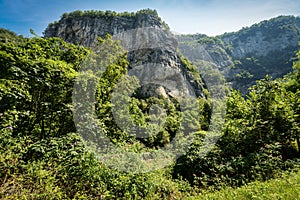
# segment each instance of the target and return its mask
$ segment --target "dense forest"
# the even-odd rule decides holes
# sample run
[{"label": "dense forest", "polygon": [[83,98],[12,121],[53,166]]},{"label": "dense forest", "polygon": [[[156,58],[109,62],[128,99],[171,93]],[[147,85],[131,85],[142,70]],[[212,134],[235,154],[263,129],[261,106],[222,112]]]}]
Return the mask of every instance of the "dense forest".
[{"label": "dense forest", "polygon": [[[205,98],[201,97],[192,102],[162,96],[142,97],[139,93],[139,81],[127,76],[128,64],[126,53],[117,41],[112,40],[110,36],[98,39],[99,50],[111,59],[106,69],[95,73],[91,67],[83,64],[88,58],[91,63],[99,61],[90,48],[67,43],[58,38],[45,38],[39,37],[25,38],[5,29],[0,29],[0,182],[0,198],[5,199],[160,199],[205,198],[204,193],[217,191],[229,187],[242,187],[248,184],[259,185],[256,181],[265,181],[280,177],[286,173],[298,174],[300,153],[300,52],[295,55],[297,59],[293,65],[293,71],[282,78],[273,80],[268,76],[258,81],[249,90],[249,94],[245,97],[238,90],[227,89],[225,122],[222,127],[222,135],[211,150],[204,157],[202,148],[206,141],[215,101],[207,90]],[[99,159],[95,153],[86,147],[85,139],[77,133],[84,126],[84,131],[98,134],[99,130],[95,131],[95,127],[86,127],[86,124],[75,124],[73,119],[75,106],[81,108],[81,104],[74,104],[74,88],[75,80],[81,80],[83,86],[80,90],[86,91],[92,84],[96,90],[86,100],[93,95],[97,128],[108,137],[111,142],[123,151],[139,153],[156,151],[162,149],[176,137],[179,146],[186,141],[180,136],[185,134],[184,130],[188,129],[194,136],[186,153],[167,167],[144,173],[134,173],[126,172],[107,166],[105,160]],[[167,116],[155,117],[155,121],[166,120],[162,127],[152,125],[147,138],[135,138],[130,129],[121,129],[114,119],[114,108],[111,99],[115,98],[114,102],[123,101],[122,97],[111,95],[117,87],[122,91],[133,94],[128,104],[131,121],[147,128],[154,118],[149,111],[152,105],[160,105],[166,112]],[[185,68],[193,74],[196,70],[188,60],[183,59]],[[105,52],[100,46],[109,46],[112,52]],[[299,198],[299,193],[292,193],[290,199]],[[121,112],[118,116],[123,119],[129,116]],[[187,104],[187,110],[180,109],[181,104]],[[120,78],[124,84],[118,85]],[[197,108],[196,112],[188,106]],[[79,113],[83,118],[85,113]],[[86,66],[85,73],[81,73]]]}]

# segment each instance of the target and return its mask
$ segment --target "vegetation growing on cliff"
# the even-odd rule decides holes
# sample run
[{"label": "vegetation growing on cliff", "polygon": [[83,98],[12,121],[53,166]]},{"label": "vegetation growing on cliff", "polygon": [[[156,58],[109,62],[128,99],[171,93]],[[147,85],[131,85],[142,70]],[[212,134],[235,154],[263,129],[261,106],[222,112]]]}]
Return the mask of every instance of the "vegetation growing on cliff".
[{"label": "vegetation growing on cliff", "polygon": [[220,36],[223,38],[230,37],[234,37],[242,41],[246,41],[247,39],[248,38],[254,36],[257,32],[261,32],[267,37],[263,38],[268,41],[276,37],[280,34],[283,34],[287,32],[292,32],[297,33],[299,30],[300,25],[299,21],[299,17],[291,16],[278,16],[278,17],[263,21],[255,24],[250,27],[245,27],[236,33],[226,33]]},{"label": "vegetation growing on cliff", "polygon": [[[118,13],[114,11],[109,10],[105,11],[97,10],[89,10],[83,11],[79,10],[68,13],[64,13],[61,17],[60,20],[69,20],[76,19],[84,17],[93,18],[104,18],[102,17],[109,19],[116,17],[120,17],[135,18],[140,15],[150,15],[156,18],[163,24],[164,28],[166,28],[168,30],[170,29],[168,25],[160,18],[156,10],[151,9],[147,8],[149,9],[143,9],[136,12],[124,12]],[[58,21],[49,24],[49,26],[57,25],[60,22]]]}]

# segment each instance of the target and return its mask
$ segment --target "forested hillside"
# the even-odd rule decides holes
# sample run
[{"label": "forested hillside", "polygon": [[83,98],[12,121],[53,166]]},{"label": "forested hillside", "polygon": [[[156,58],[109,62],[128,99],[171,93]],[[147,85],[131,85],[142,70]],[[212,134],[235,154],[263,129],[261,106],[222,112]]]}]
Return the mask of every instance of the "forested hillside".
[{"label": "forested hillside", "polygon": [[[282,78],[272,79],[266,76],[249,89],[249,94],[245,98],[239,91],[224,87],[220,74],[211,69],[199,73],[196,67],[169,46],[164,50],[155,49],[129,53],[122,47],[120,42],[107,35],[94,41],[93,48],[69,43],[54,37],[39,37],[25,38],[5,29],[0,29],[0,199],[182,199],[197,196],[231,187],[242,187],[253,182],[252,187],[262,187],[257,182],[277,178],[292,171],[299,174],[300,160],[300,51],[296,54],[291,55],[291,59],[296,57],[292,71]],[[147,80],[147,70],[142,71],[144,79],[129,73],[136,65],[131,64],[152,60],[164,63],[160,69],[158,65],[147,65],[148,71],[167,81],[168,85],[143,86],[140,80]],[[172,146],[185,152],[177,159],[173,159],[167,166],[165,162],[170,157],[159,157],[162,151],[169,150]],[[118,152],[126,152],[132,160],[124,165],[123,161],[124,157],[117,157],[112,163],[108,162],[109,156],[114,157],[115,153],[110,147],[118,147]],[[227,110],[223,121],[214,117],[223,102]],[[170,45],[174,40],[164,32],[159,34]],[[217,95],[218,91],[228,95],[224,99]],[[209,142],[214,144],[211,149],[203,149]],[[185,93],[176,93],[178,84]],[[107,13],[93,13],[97,16],[105,17]],[[98,70],[98,66],[103,63],[107,66]],[[178,73],[170,73],[169,68],[175,69]],[[63,15],[61,20],[67,20],[68,15]],[[221,84],[211,85],[216,80]],[[139,132],[145,137],[136,137]],[[132,124],[139,125],[132,130]],[[222,135],[215,135],[219,129]],[[192,89],[199,92],[191,94]],[[116,17],[125,15],[111,14]],[[154,90],[147,94],[149,88]],[[183,80],[189,84],[183,85]],[[126,13],[131,17],[137,16]],[[100,157],[105,153],[106,157]]]},{"label": "forested hillside", "polygon": [[295,54],[299,49],[298,43],[300,39],[300,18],[292,16],[281,16],[268,20],[266,20],[248,27],[244,28],[237,32],[227,33],[214,37],[210,37],[201,34],[189,35],[178,35],[179,44],[179,48],[184,55],[192,61],[196,65],[211,65],[221,70],[226,79],[234,89],[238,89],[244,94],[248,93],[248,88],[256,83],[254,81],[264,78],[265,74],[273,78],[283,77],[287,73],[291,72],[293,63],[295,60]]}]

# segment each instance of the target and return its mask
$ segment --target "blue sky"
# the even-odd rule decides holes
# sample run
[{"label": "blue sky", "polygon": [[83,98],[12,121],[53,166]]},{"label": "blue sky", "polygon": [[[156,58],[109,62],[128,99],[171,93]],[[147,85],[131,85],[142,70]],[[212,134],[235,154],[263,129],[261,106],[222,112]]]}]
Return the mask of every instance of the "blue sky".
[{"label": "blue sky", "polygon": [[0,27],[8,29],[25,36],[30,36],[29,29],[32,28],[38,35],[42,35],[42,33],[49,23],[59,19],[64,12],[70,12],[76,10],[112,10],[120,12],[125,11],[136,11],[145,8],[149,8],[156,9],[161,17],[168,23],[172,31],[180,33],[203,33],[209,35],[217,35],[226,32],[236,31],[243,27],[252,25],[254,23],[280,15],[295,15],[300,16],[300,0],[288,0],[126,0],[43,0],[0,0]]}]

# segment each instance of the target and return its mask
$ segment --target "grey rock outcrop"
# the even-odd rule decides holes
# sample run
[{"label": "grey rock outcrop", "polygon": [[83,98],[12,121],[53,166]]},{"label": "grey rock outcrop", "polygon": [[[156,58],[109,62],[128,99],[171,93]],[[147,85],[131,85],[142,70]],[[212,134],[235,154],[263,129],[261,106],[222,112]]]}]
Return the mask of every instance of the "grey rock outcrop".
[{"label": "grey rock outcrop", "polygon": [[231,56],[236,59],[239,59],[245,57],[245,55],[253,55],[258,57],[262,57],[267,56],[270,52],[286,50],[289,47],[293,47],[297,46],[300,39],[300,18],[291,16],[279,16],[281,17],[274,18],[270,20],[266,20],[258,24],[256,24],[248,28],[244,28],[236,33],[231,33],[222,35],[221,37],[224,43],[232,46],[232,52]]},{"label": "grey rock outcrop", "polygon": [[[100,15],[70,14],[62,17],[59,22],[49,25],[45,31],[45,37],[59,37],[68,42],[90,47],[97,41],[97,37],[103,37],[107,34],[111,34],[124,42],[123,44],[128,51],[128,59],[130,62],[130,73],[139,77],[140,81],[144,82],[163,80],[163,78],[154,78],[164,74],[164,80],[173,80],[175,71],[181,75],[177,77],[178,83],[167,84],[167,86],[172,88],[173,94],[179,94],[180,92],[174,88],[180,88],[179,85],[191,86],[192,89],[184,89],[183,95],[190,95],[195,91],[196,96],[204,96],[202,91],[204,86],[198,81],[195,82],[193,77],[184,65],[180,57],[177,52],[177,46],[184,57],[186,57],[198,67],[198,70],[204,70],[203,65],[215,68],[223,74],[229,84],[243,93],[247,93],[247,88],[254,84],[256,80],[263,78],[267,73],[274,78],[281,77],[291,71],[293,61],[291,59],[299,49],[300,33],[300,17],[288,16],[282,16],[261,22],[250,27],[244,28],[237,32],[229,33],[214,37],[209,37],[202,34],[172,36],[169,31],[165,30],[165,25],[158,16],[157,13],[140,13],[127,15],[119,14],[105,14]],[[143,71],[139,68],[134,69],[134,67],[143,65],[150,68]],[[160,67],[154,66],[153,65],[161,65]],[[149,77],[153,77],[150,81]]]},{"label": "grey rock outcrop", "polygon": [[143,27],[154,27],[163,28],[163,26],[159,19],[152,15],[146,14],[140,14],[133,17],[115,16],[105,16],[107,15],[91,16],[87,15],[72,17],[63,17],[56,23],[50,24],[46,29],[44,33],[44,37],[59,37],[70,43],[72,43],[90,47],[96,42],[98,37],[105,37],[106,34],[114,35],[125,31]]},{"label": "grey rock outcrop", "polygon": [[186,67],[177,52],[178,46],[176,38],[172,35],[170,31],[165,29],[165,25],[157,15],[144,13],[127,15],[117,14],[109,16],[105,15],[98,15],[92,16],[83,14],[79,16],[72,17],[72,14],[61,18],[58,22],[49,25],[44,33],[45,37],[59,37],[68,42],[90,47],[94,45],[98,37],[103,37],[108,34],[112,35],[113,39],[120,40],[122,45],[128,52],[128,59],[130,63],[128,75],[135,75],[144,87],[141,91],[145,91],[143,95],[148,96],[150,90],[153,97],[159,95],[173,97],[201,97],[205,98],[203,91],[204,86],[201,80],[196,80]]}]

